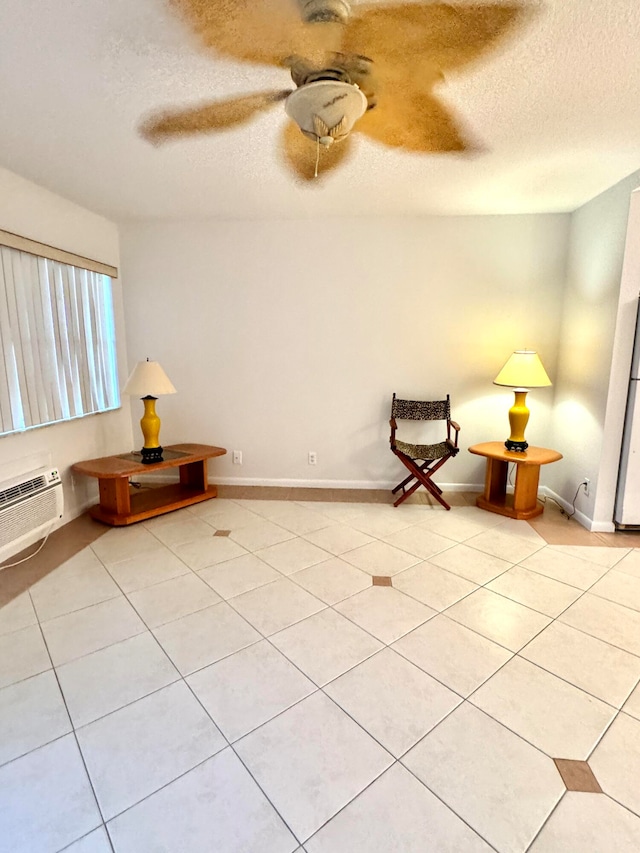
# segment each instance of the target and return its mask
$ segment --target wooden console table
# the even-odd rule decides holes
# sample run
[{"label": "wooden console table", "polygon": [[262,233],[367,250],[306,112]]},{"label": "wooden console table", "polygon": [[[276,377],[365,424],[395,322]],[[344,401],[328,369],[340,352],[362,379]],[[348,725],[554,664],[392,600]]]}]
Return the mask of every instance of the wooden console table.
[{"label": "wooden console table", "polygon": [[[202,501],[217,497],[217,487],[207,483],[207,459],[227,454],[226,448],[197,444],[178,444],[163,448],[163,462],[142,465],[140,452],[99,458],[77,463],[72,466],[72,471],[88,476],[98,478],[100,503],[89,510],[92,517],[107,524],[121,527]],[[128,478],[175,467],[179,469],[179,482],[142,490],[132,495]]]},{"label": "wooden console table", "polygon": [[[544,507],[537,500],[540,466],[560,460],[563,456],[555,450],[531,446],[524,452],[516,452],[508,451],[502,442],[495,441],[480,444],[469,447],[469,453],[487,457],[484,494],[476,498],[476,506],[515,519],[530,519],[543,513]],[[508,462],[516,463],[516,476],[513,494],[507,494]]]}]

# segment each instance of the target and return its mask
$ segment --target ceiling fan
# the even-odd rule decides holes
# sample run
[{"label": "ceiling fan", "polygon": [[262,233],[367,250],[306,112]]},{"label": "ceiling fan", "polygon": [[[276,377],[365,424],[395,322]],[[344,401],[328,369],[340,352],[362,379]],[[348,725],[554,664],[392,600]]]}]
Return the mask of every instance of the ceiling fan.
[{"label": "ceiling fan", "polygon": [[432,92],[448,71],[455,71],[485,56],[525,17],[525,7],[516,0],[487,3],[408,2],[395,5],[366,4],[350,7],[346,0],[168,0],[207,48],[219,55],[241,61],[288,69],[297,88],[256,93],[153,114],[140,126],[143,136],[156,144],[169,138],[219,131],[242,124],[281,101],[289,118],[284,131],[284,150],[289,165],[297,176],[307,181],[317,176],[320,161],[322,174],[336,167],[348,157],[352,130],[391,147],[417,152],[443,153],[467,151],[476,147],[449,109]]}]

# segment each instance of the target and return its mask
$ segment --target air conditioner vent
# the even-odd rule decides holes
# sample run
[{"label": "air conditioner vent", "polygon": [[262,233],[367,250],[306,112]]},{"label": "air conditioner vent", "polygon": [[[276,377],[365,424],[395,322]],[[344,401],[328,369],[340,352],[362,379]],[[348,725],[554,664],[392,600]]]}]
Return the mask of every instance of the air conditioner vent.
[{"label": "air conditioner vent", "polygon": [[0,507],[5,506],[19,499],[23,498],[40,490],[46,487],[46,478],[42,475],[29,480],[27,480],[0,491]]},{"label": "air conditioner vent", "polygon": [[25,479],[16,478],[0,483],[0,563],[9,557],[51,532],[63,515],[63,489],[58,469],[47,468],[36,471],[25,472]]}]

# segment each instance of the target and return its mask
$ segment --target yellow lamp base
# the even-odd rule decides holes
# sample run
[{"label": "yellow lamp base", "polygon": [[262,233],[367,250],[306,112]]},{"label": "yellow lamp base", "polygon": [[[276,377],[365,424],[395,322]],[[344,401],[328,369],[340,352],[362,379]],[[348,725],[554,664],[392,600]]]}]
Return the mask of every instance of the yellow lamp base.
[{"label": "yellow lamp base", "polygon": [[530,413],[526,403],[527,389],[514,389],[515,398],[514,403],[509,412],[509,421],[511,429],[511,433],[509,438],[505,443],[505,447],[512,452],[525,452],[528,447],[524,434],[525,429],[528,422]]},{"label": "yellow lamp base", "polygon": [[152,396],[147,396],[142,398],[144,405],[144,414],[140,421],[140,424],[144,439],[144,445],[142,449],[142,464],[148,464],[163,461],[163,449],[159,443],[159,434],[161,422],[159,417],[156,413],[155,408],[156,398]]}]

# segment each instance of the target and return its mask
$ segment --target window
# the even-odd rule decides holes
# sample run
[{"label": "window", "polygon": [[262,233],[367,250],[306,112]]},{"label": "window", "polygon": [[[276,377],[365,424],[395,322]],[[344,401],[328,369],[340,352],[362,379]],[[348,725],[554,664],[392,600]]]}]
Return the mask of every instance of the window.
[{"label": "window", "polygon": [[117,381],[116,348],[111,279],[109,275],[0,244],[0,435],[117,408],[120,404]]}]

